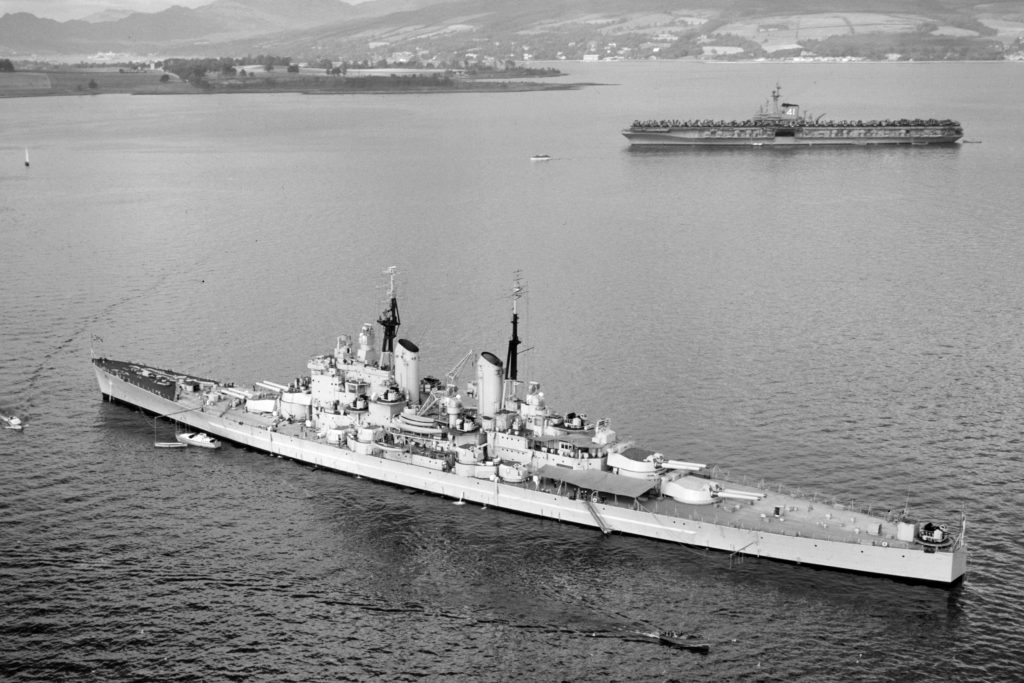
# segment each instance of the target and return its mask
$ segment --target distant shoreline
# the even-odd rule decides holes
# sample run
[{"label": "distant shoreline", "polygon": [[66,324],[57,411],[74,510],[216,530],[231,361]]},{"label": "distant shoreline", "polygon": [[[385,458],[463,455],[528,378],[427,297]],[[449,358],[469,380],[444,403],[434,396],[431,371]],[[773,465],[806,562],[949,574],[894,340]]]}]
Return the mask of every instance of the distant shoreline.
[{"label": "distant shoreline", "polygon": [[[493,78],[449,78],[440,82],[429,77],[369,75],[333,77],[287,74],[280,72],[243,78],[214,76],[203,86],[198,86],[161,71],[123,72],[108,68],[0,72],[0,99],[34,97],[116,94],[147,95],[209,95],[294,93],[312,95],[499,93],[576,90],[600,84],[591,82],[545,83],[513,77],[508,80]],[[708,60],[686,58],[643,63],[660,64],[687,62],[711,66],[720,65],[837,64],[891,64],[896,65],[965,63],[982,64],[1014,63],[1024,65],[1024,60],[946,60],[924,61],[868,60],[835,61],[829,60]],[[579,64],[621,64],[630,62],[621,60],[598,62],[570,60]],[[170,79],[164,82],[160,79],[169,75]]]},{"label": "distant shoreline", "polygon": [[542,83],[524,80],[498,80],[490,78],[459,78],[435,79],[431,78],[382,76],[337,77],[280,75],[251,78],[213,78],[198,86],[175,77],[165,80],[168,74],[154,71],[140,72],[83,69],[77,70],[0,72],[0,98],[64,96],[88,96],[108,94],[151,95],[213,95],[294,93],[313,95],[498,93],[577,90],[591,83]]},{"label": "distant shoreline", "polygon": [[38,91],[23,90],[7,92],[0,86],[0,99],[44,97],[73,97],[111,95],[165,96],[188,95],[207,96],[261,94],[293,94],[335,96],[356,95],[402,95],[497,93],[515,93],[539,91],[564,91],[577,90],[590,85],[598,85],[593,83],[575,83],[556,85],[524,84],[505,84],[492,87],[444,87],[403,90],[385,89],[337,90],[314,89],[294,87],[282,87],[234,89],[167,88],[163,89],[149,88],[79,92],[59,91],[54,90]]}]

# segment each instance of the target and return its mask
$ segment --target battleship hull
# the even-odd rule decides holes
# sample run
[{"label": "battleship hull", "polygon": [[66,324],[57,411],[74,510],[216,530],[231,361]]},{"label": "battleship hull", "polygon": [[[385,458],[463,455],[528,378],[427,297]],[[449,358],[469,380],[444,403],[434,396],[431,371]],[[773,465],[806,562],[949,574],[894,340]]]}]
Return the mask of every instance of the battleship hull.
[{"label": "battleship hull", "polygon": [[495,479],[482,479],[391,460],[383,455],[359,454],[340,443],[330,443],[311,434],[274,431],[240,408],[208,410],[178,396],[184,387],[196,387],[201,380],[178,382],[176,388],[168,391],[164,382],[153,384],[147,377],[172,372],[94,358],[94,372],[103,397],[161,416],[169,417],[192,428],[241,445],[322,468],[483,505],[584,526],[731,553],[943,585],[956,583],[966,572],[967,552],[962,543],[955,551],[916,546],[896,547],[879,541],[849,542],[745,528],[697,515],[684,516],[652,513],[646,510],[576,499],[539,489],[533,482],[514,484]]}]

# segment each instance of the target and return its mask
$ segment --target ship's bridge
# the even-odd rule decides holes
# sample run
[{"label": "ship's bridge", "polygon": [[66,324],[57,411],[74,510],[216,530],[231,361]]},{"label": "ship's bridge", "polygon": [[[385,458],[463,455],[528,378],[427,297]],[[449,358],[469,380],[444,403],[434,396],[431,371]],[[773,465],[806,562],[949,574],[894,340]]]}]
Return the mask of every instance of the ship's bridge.
[{"label": "ship's bridge", "polygon": [[604,449],[593,442],[591,434],[563,434],[561,435],[546,435],[534,437],[532,441],[533,448],[544,452],[557,454],[570,457],[587,458],[602,457]]}]

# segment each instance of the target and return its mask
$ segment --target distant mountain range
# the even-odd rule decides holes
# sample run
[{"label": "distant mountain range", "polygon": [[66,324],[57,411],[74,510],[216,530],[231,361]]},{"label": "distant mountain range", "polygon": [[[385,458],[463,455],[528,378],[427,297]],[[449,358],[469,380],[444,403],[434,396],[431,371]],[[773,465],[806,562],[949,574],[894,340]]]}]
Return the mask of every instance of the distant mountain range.
[{"label": "distant mountain range", "polygon": [[355,6],[336,0],[215,0],[209,4],[193,9],[177,6],[153,13],[110,11],[81,20],[60,22],[26,13],[5,14],[0,20],[0,55],[63,55],[96,52],[129,52],[139,54],[162,53],[200,56],[217,54],[222,45],[250,44],[255,47],[273,43],[273,35],[288,31],[315,31],[316,27],[341,24],[371,17],[418,9],[444,0],[380,0]]},{"label": "distant mountain range", "polygon": [[745,55],[756,56],[825,45],[873,43],[875,51],[905,51],[908,44],[926,43],[941,58],[969,58],[980,45],[989,52],[1018,49],[1024,29],[1024,13],[1019,2],[974,2],[962,0],[713,0],[383,0],[352,5],[336,0],[218,0],[194,9],[175,6],[160,12],[97,15],[85,20],[59,22],[22,12],[0,16],[0,56],[16,59],[51,59],[107,53],[135,55],[141,58],[231,56],[254,54],[288,55],[296,59],[386,59],[400,53],[418,60],[447,59],[468,53],[486,52],[503,59],[630,58]]}]

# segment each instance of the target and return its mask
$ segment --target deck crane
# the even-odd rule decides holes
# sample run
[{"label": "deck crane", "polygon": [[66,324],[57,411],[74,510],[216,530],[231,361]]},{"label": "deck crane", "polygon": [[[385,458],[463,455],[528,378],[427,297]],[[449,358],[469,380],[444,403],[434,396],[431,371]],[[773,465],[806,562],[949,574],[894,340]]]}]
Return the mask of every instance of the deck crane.
[{"label": "deck crane", "polygon": [[453,396],[456,394],[458,378],[462,370],[476,355],[474,351],[470,350],[457,362],[455,366],[445,374],[445,381],[443,387],[433,388],[429,397],[421,406],[417,412],[418,415],[424,415],[443,398]]}]

